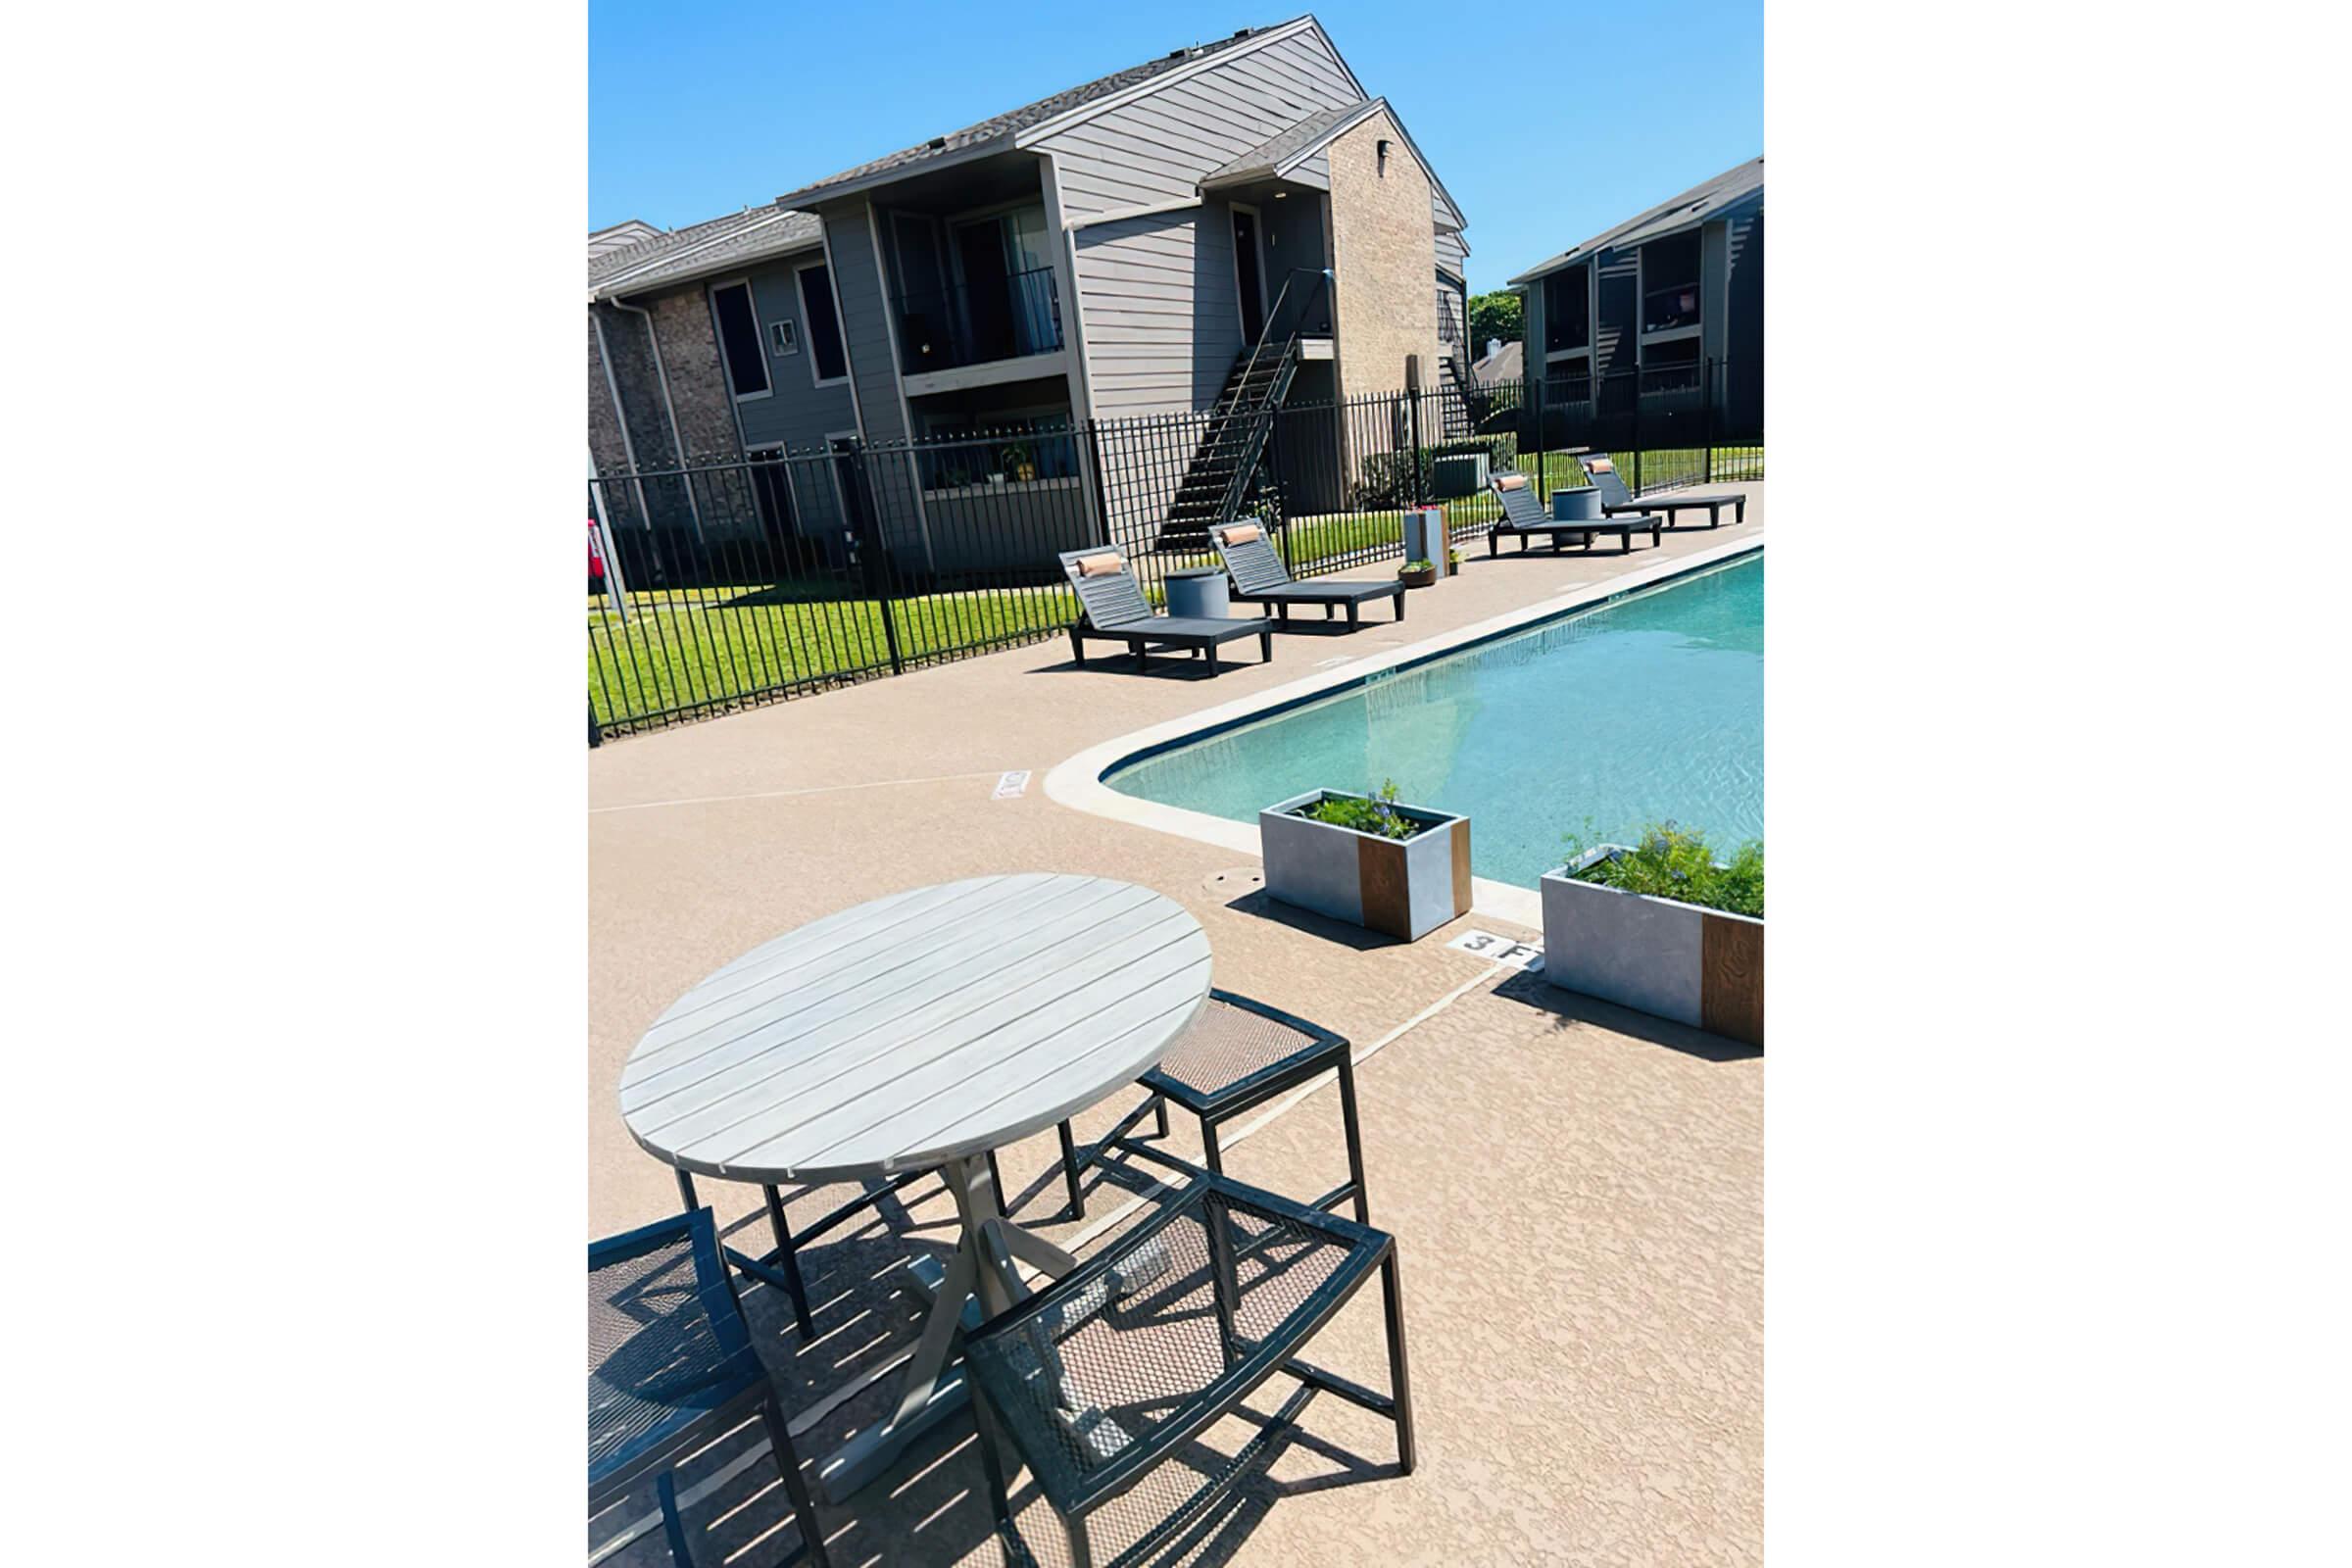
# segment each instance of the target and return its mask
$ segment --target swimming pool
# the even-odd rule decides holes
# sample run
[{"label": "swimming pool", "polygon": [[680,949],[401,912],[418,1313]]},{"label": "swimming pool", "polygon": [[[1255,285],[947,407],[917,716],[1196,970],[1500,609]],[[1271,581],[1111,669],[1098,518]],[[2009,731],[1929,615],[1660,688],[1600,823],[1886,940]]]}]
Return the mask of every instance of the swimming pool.
[{"label": "swimming pool", "polygon": [[1122,794],[1250,824],[1260,808],[1317,787],[1371,790],[1394,778],[1400,800],[1471,815],[1475,874],[1529,889],[1563,859],[1565,835],[1627,843],[1652,820],[1702,828],[1722,851],[1762,835],[1762,555],[1758,554],[1510,634],[1113,769],[1102,782]]}]

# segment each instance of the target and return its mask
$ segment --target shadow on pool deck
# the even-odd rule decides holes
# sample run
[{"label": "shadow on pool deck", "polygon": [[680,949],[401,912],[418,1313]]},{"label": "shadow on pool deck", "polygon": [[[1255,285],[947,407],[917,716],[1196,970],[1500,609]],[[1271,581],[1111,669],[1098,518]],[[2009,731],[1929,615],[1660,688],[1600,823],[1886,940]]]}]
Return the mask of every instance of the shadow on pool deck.
[{"label": "shadow on pool deck", "polygon": [[1762,1058],[1762,1049],[1549,984],[1540,972],[1521,972],[1494,987],[1493,995],[1553,1015],[1553,1028],[1564,1029],[1581,1023],[1656,1045],[1710,1062],[1743,1061]]}]

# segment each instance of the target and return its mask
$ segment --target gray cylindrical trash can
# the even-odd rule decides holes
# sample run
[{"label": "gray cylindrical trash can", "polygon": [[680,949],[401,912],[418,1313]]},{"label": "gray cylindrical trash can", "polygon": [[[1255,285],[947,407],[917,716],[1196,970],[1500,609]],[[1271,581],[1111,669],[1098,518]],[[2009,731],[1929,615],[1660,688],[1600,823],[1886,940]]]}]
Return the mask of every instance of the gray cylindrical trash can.
[{"label": "gray cylindrical trash can", "polygon": [[1227,576],[1222,568],[1204,567],[1171,571],[1166,574],[1164,582],[1167,612],[1171,616],[1193,618],[1227,618],[1231,610]]},{"label": "gray cylindrical trash can", "polygon": [[1555,490],[1551,496],[1554,521],[1596,521],[1602,518],[1602,501],[1600,493],[1595,487]]}]

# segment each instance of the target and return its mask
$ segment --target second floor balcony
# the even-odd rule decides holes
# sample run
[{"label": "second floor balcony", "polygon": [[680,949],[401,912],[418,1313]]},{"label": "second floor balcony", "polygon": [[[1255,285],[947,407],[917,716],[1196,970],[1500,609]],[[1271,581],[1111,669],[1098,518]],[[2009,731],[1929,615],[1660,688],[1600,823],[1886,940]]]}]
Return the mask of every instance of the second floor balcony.
[{"label": "second floor balcony", "polygon": [[1061,310],[1052,266],[1022,271],[968,278],[961,283],[899,296],[894,303],[899,333],[902,370],[909,378],[934,372],[1055,353],[1063,347]]}]

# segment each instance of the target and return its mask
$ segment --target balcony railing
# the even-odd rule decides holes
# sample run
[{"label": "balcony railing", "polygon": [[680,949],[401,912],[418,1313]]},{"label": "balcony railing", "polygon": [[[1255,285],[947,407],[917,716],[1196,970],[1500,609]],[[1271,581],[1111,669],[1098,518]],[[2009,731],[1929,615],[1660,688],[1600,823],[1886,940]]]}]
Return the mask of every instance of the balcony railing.
[{"label": "balcony railing", "polygon": [[1063,346],[1061,319],[1053,268],[1046,267],[982,282],[901,296],[896,300],[904,373],[910,375],[1053,352]]},{"label": "balcony railing", "polygon": [[1653,332],[1699,324],[1699,284],[1694,280],[1688,283],[1670,285],[1650,290],[1643,295],[1642,331]]}]

